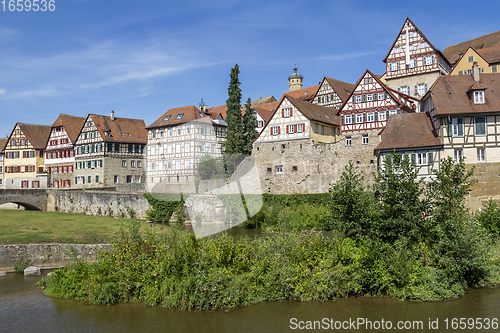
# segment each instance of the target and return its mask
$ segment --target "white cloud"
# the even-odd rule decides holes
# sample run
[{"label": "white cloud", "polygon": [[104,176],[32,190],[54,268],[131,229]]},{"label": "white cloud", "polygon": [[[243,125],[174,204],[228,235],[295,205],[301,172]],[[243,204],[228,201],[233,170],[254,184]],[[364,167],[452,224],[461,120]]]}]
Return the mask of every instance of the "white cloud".
[{"label": "white cloud", "polygon": [[0,89],[0,95],[2,95],[6,94],[6,90],[7,91],[5,88],[1,88],[3,89]]}]

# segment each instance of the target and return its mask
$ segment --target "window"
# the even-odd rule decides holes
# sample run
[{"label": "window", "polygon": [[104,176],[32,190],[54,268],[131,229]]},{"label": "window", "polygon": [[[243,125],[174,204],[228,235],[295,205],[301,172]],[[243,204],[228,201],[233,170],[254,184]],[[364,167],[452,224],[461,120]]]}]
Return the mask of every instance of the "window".
[{"label": "window", "polygon": [[428,47],[428,43],[426,42],[421,43],[419,45],[419,49],[425,48]]},{"label": "window", "polygon": [[385,93],[381,92],[379,93],[378,94],[378,100],[383,100],[384,98],[384,94]]},{"label": "window", "polygon": [[[140,161],[137,161],[137,166],[138,168],[142,168],[142,161],[138,160]],[[102,163],[101,161],[101,165],[102,167]]]},{"label": "window", "polygon": [[363,115],[362,113],[358,113],[357,115],[356,113],[356,123],[362,123],[363,121]]},{"label": "window", "polygon": [[136,163],[133,159],[130,163],[131,167],[134,168],[135,168]]},{"label": "window", "polygon": [[493,65],[491,71],[493,73],[497,73],[498,71],[498,65]]},{"label": "window", "polygon": [[183,117],[184,113],[179,113],[178,115],[177,113],[176,120],[182,119],[181,118]]},{"label": "window", "polygon": [[205,151],[205,143],[201,143],[200,146],[200,152],[204,153]]},{"label": "window", "polygon": [[190,128],[188,125],[186,128],[186,134],[190,134]]},{"label": "window", "polygon": [[167,154],[171,154],[172,152],[172,144],[168,144],[167,147]]},{"label": "window", "polygon": [[134,180],[135,183],[140,183],[141,176],[139,175],[135,175]]},{"label": "window", "polygon": [[324,125],[321,125],[321,134],[324,135]]},{"label": "window", "polygon": [[410,86],[405,86],[401,87],[397,90],[403,93],[404,94],[410,95],[411,91],[410,93]]},{"label": "window", "polygon": [[163,120],[165,122],[169,120],[171,116],[172,115],[166,115]]},{"label": "window", "polygon": [[172,137],[172,128],[169,128],[168,131],[168,137]]},{"label": "window", "polygon": [[456,137],[460,137],[464,135],[464,123],[463,118],[452,118],[451,127],[451,134],[450,136]]},{"label": "window", "polygon": [[416,91],[415,91],[418,96],[424,96],[427,91],[427,83],[423,83],[425,84],[419,84],[415,85],[415,87]]},{"label": "window", "polygon": [[480,90],[482,91],[474,91],[474,103],[477,104],[483,104],[484,102],[484,91]]},{"label": "window", "polygon": [[114,175],[114,182],[116,185],[119,181],[119,176],[118,175]]},{"label": "window", "polygon": [[427,165],[427,153],[418,153],[417,156],[417,165]]},{"label": "window", "polygon": [[475,56],[471,55],[469,56],[468,57],[468,61],[469,63],[474,62],[474,57]]},{"label": "window", "polygon": [[372,113],[368,113],[367,116],[367,122],[373,122],[375,119],[373,111]]},{"label": "window", "polygon": [[458,72],[459,75],[463,75],[464,74],[463,70],[459,71]]},{"label": "window", "polygon": [[186,159],[184,162],[184,168],[186,169],[190,169],[190,159]]},{"label": "window", "polygon": [[463,153],[462,149],[455,149],[454,152],[454,160],[457,164],[458,163],[462,160],[463,156]]},{"label": "window", "polygon": [[345,124],[351,124],[352,122],[352,120],[351,115],[346,115],[345,118]]},{"label": "window", "polygon": [[294,133],[294,128],[295,128],[294,124],[290,124],[292,125],[288,125],[288,133]]},{"label": "window", "polygon": [[154,171],[155,169],[155,162],[153,162],[155,161],[151,162],[150,167],[150,171]]},{"label": "window", "polygon": [[283,172],[283,168],[281,164],[280,166],[275,166],[276,173],[281,173]]},{"label": "window", "polygon": [[176,160],[176,170],[180,170],[181,168],[181,162],[180,164],[181,160]]},{"label": "window", "polygon": [[372,94],[368,94],[366,98],[367,101],[370,102],[368,101],[373,101],[373,95]]},{"label": "window", "polygon": [[363,134],[362,137],[362,142],[363,146],[364,144],[368,144],[369,142],[368,134]]},{"label": "window", "polygon": [[181,153],[181,144],[180,143],[176,143],[176,153]]},{"label": "window", "polygon": [[361,95],[357,95],[355,99],[356,101],[356,103],[361,103],[362,99]]},{"label": "window", "polygon": [[486,117],[482,116],[484,117],[476,117],[474,118],[475,130],[475,135],[478,136],[482,136],[487,134],[486,129]]},{"label": "window", "polygon": [[290,107],[286,107],[288,108],[284,108],[283,111],[283,117],[289,117],[291,116]]},{"label": "window", "polygon": [[[402,48],[400,47],[396,47],[398,48],[393,48],[393,54],[397,54],[402,52]],[[366,78],[365,80],[367,80]]]},{"label": "window", "polygon": [[127,183],[132,183],[132,175],[127,175],[126,182]]},{"label": "window", "polygon": [[185,152],[190,152],[190,144],[191,143],[187,142],[185,144]]},{"label": "window", "polygon": [[261,128],[263,127],[263,121],[258,121],[258,126],[256,127]]},{"label": "window", "polygon": [[292,172],[296,172],[298,169],[298,167],[296,166],[292,166]]},{"label": "window", "polygon": [[28,181],[22,181],[21,184],[21,188],[28,188]]},{"label": "window", "polygon": [[411,59],[410,58],[410,62],[407,64],[407,68],[415,68],[417,64],[417,59],[415,58]]},{"label": "window", "polygon": [[352,145],[352,141],[351,136],[346,136],[346,146],[350,146]]},{"label": "window", "polygon": [[314,132],[317,133],[318,133],[318,124],[316,124],[318,123],[314,124]]},{"label": "window", "polygon": [[87,182],[90,183],[91,183],[91,181],[92,177],[90,176],[87,177]]},{"label": "window", "polygon": [[122,160],[122,167],[126,167],[127,165],[127,161],[126,160]]},{"label": "window", "polygon": [[279,126],[273,126],[271,129],[271,135],[278,135],[280,130],[279,131]]},{"label": "window", "polygon": [[430,55],[432,56],[425,56],[424,59],[424,65],[430,65],[434,64],[434,55]]},{"label": "window", "polygon": [[171,161],[167,161],[167,170],[171,170],[172,166],[172,165]]},{"label": "window", "polygon": [[272,168],[268,167],[267,169],[267,173],[272,173]]},{"label": "window", "polygon": [[297,132],[303,132],[304,130],[304,124],[300,123],[302,124],[297,124]]},{"label": "window", "polygon": [[380,111],[378,114],[378,120],[381,121],[385,121],[386,119],[386,112],[384,111]]},{"label": "window", "polygon": [[389,70],[391,71],[395,71],[399,70],[399,62],[391,62],[393,63],[389,63]]},{"label": "window", "polygon": [[485,162],[485,148],[477,148],[477,161],[480,162]]},{"label": "window", "polygon": [[99,183],[99,175],[96,175],[95,178],[95,182],[98,183]]},{"label": "window", "polygon": [[335,132],[336,132],[334,127],[332,127],[331,130],[331,135],[334,136],[335,136]]}]

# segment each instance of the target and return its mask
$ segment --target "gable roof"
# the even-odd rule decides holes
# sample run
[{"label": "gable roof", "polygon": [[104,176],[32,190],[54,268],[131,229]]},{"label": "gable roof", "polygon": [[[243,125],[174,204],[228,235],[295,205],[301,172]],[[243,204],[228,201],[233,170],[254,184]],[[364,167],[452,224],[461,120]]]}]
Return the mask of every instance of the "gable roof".
[{"label": "gable roof", "polygon": [[[29,124],[19,122],[15,124],[18,126],[34,148],[37,149],[45,149],[47,143],[50,135],[51,130],[51,126],[47,125]],[[13,130],[11,134],[12,137]],[[10,141],[10,136],[9,139]]]},{"label": "gable roof", "polygon": [[[105,116],[94,114],[89,114],[87,118],[91,118],[99,133],[105,142],[126,143],[136,143],[147,144],[148,133],[145,127],[144,120],[140,119],[123,118],[115,117],[113,121],[110,116]],[[105,131],[110,131],[110,136],[105,135]]]},{"label": "gable roof", "polygon": [[374,75],[368,68],[363,74],[357,81],[352,90],[339,108],[336,112],[338,116],[340,113],[351,98],[351,97],[355,92],[356,89],[363,80],[367,73],[371,75],[371,77],[375,79],[381,86],[392,98],[400,107],[408,111],[413,112],[414,110],[402,103],[400,99],[402,97],[409,100],[413,100],[417,104],[419,100],[414,97],[407,95],[390,88],[380,80],[380,75]]},{"label": "gable roof", "polygon": [[350,92],[354,89],[355,85],[353,84],[342,81],[328,77],[325,76],[323,80],[319,86],[317,91],[315,95],[314,95],[312,99],[314,99],[320,91],[319,89],[323,84],[325,80],[326,80],[339,97],[343,102],[349,96]]},{"label": "gable roof", "polygon": [[262,108],[258,106],[252,108],[263,118],[266,123],[270,120],[273,114],[273,112],[269,110]]},{"label": "gable roof", "polygon": [[[480,73],[480,83],[473,81],[472,75],[462,75],[440,76],[433,85],[422,100],[428,99],[426,96],[431,95],[435,111],[437,115],[449,115],[458,114],[477,113],[500,112],[500,99],[497,94],[500,90],[500,73]],[[472,94],[468,93],[472,90],[484,90],[485,104],[475,104]]]},{"label": "gable roof", "polygon": [[401,29],[390,48],[387,54],[383,60],[384,64],[386,62],[399,37],[403,31],[403,30],[408,22],[409,23],[414,26],[418,34],[420,34],[423,39],[428,43],[430,47],[440,54],[444,59],[448,61],[447,59],[439,49],[435,47],[425,35],[414,23],[409,17],[407,17]]},{"label": "gable roof", "polygon": [[318,105],[314,104],[289,96],[285,96],[282,101],[286,98],[289,100],[292,105],[308,119],[328,124],[339,125],[339,119],[336,114],[336,110],[331,108]]},{"label": "gable roof", "polygon": [[6,138],[1,138],[0,141],[0,154],[4,152],[4,149],[8,141],[8,139]]},{"label": "gable roof", "polygon": [[272,95],[265,97],[257,99],[257,100],[251,102],[251,105],[254,107],[259,105],[268,103],[277,101],[276,100],[276,98]]},{"label": "gable roof", "polygon": [[62,126],[65,130],[72,144],[74,144],[78,138],[80,132],[84,125],[86,121],[86,117],[80,117],[71,115],[63,114],[61,113],[51,126],[51,128]]},{"label": "gable roof", "polygon": [[443,145],[433,128],[430,118],[426,113],[404,113],[390,116],[384,129],[380,131],[381,141],[374,150],[387,150],[409,148],[419,148]]},{"label": "gable roof", "polygon": [[227,105],[225,104],[223,105],[222,105],[210,108],[207,111],[214,119],[218,117],[220,115],[222,119],[224,119],[225,120],[227,116]]},{"label": "gable roof", "polygon": [[500,30],[489,34],[456,44],[449,46],[444,49],[443,54],[453,66],[460,60],[461,56],[466,52],[469,47],[473,47],[477,51],[480,49],[493,47],[500,46]]},{"label": "gable roof", "polygon": [[315,96],[320,86],[321,85],[317,85],[315,86],[309,87],[292,91],[284,93],[280,101],[282,100],[284,96],[289,96],[293,98],[300,99],[304,101],[311,101]]},{"label": "gable roof", "polygon": [[499,63],[500,61],[500,46],[497,46],[493,47],[489,47],[476,50],[475,51],[489,64]]},{"label": "gable roof", "polygon": [[[211,117],[204,115],[202,117],[201,112],[196,106],[192,105],[191,106],[187,106],[170,109],[161,116],[154,122],[145,129],[149,129],[163,127],[172,126],[181,124],[206,117],[209,118]],[[181,119],[176,119],[178,114],[183,114]],[[170,117],[167,121],[163,121],[168,114]],[[212,109],[208,109],[209,113],[211,113],[210,110]]]}]

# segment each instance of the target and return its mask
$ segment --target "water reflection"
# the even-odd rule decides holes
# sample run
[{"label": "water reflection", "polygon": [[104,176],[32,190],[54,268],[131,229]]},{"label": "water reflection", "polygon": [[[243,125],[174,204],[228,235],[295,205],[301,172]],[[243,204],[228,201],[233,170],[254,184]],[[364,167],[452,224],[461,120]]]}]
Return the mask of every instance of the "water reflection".
[{"label": "water reflection", "polygon": [[[343,321],[359,318],[366,318],[372,321],[389,320],[395,323],[399,321],[422,321],[425,327],[421,330],[404,330],[404,332],[461,332],[461,330],[445,330],[444,319],[461,318],[500,318],[500,289],[469,290],[468,294],[458,300],[429,303],[419,303],[403,302],[393,299],[359,297],[326,302],[266,302],[236,309],[226,313],[218,312],[183,312],[171,311],[161,307],[148,307],[142,304],[122,304],[110,306],[92,306],[78,301],[49,298],[33,285],[40,278],[36,277],[25,278],[19,274],[9,274],[5,277],[0,277],[0,332],[24,332],[28,331],[47,332],[135,332],[147,330],[174,332],[290,332],[290,319],[295,318],[299,321],[320,321],[325,318]],[[432,320],[439,319],[439,330],[428,330],[429,317]],[[359,329],[355,331],[360,332],[376,331]],[[476,330],[465,330],[462,332],[472,332]],[[400,332],[393,328],[390,332]]]}]

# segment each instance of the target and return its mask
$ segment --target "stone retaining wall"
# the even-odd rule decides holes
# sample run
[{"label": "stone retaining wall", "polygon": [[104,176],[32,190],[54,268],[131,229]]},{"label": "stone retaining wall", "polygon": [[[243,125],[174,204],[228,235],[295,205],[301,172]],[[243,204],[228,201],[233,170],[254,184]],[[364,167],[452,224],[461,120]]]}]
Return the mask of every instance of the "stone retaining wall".
[{"label": "stone retaining wall", "polygon": [[42,269],[50,269],[64,267],[70,262],[70,257],[67,252],[70,246],[74,247],[77,254],[77,258],[92,262],[96,260],[99,252],[112,250],[110,244],[21,244],[19,245],[6,245],[0,246],[0,271],[13,272],[13,267],[16,262],[23,259],[29,259],[29,265],[40,267]]}]

